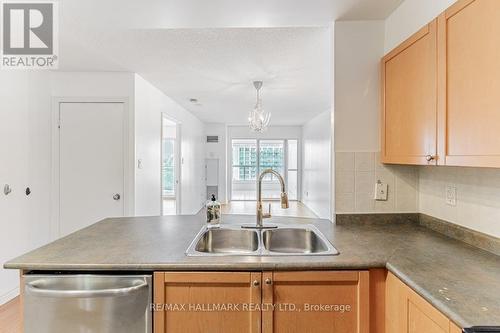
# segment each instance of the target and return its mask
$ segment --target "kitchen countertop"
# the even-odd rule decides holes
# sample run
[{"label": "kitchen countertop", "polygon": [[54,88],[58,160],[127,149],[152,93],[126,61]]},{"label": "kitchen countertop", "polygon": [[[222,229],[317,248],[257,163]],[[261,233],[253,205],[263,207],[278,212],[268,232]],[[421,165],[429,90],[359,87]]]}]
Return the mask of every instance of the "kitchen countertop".
[{"label": "kitchen countertop", "polygon": [[[272,223],[296,223],[315,224],[341,253],[337,256],[298,256],[262,257],[240,256],[208,257],[187,257],[184,252],[203,225],[203,215],[183,216],[112,218],[104,220],[5,263],[4,268],[34,270],[125,270],[129,271],[182,270],[296,270],[329,269],[364,269],[385,267],[460,326],[500,325],[500,257],[447,237],[413,223],[358,223],[335,225],[328,220],[284,217],[272,217]],[[224,223],[254,223],[256,217],[241,215],[223,215]]]}]

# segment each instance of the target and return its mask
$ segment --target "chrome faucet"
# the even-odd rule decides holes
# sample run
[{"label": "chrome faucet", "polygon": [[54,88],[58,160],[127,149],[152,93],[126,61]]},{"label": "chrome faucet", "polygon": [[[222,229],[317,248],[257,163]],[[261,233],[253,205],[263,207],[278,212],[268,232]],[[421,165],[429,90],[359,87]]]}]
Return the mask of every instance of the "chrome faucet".
[{"label": "chrome faucet", "polygon": [[269,228],[273,228],[277,226],[263,226],[263,219],[270,218],[271,216],[271,204],[269,204],[269,211],[265,214],[263,210],[262,195],[262,181],[266,174],[271,174],[275,175],[278,179],[280,183],[281,187],[281,197],[280,195],[281,207],[286,210],[289,206],[288,197],[285,187],[285,183],[282,176],[277,172],[271,169],[265,169],[260,175],[258,179],[257,186],[257,197],[256,220],[256,225],[244,225],[243,228],[254,228],[258,229]]}]

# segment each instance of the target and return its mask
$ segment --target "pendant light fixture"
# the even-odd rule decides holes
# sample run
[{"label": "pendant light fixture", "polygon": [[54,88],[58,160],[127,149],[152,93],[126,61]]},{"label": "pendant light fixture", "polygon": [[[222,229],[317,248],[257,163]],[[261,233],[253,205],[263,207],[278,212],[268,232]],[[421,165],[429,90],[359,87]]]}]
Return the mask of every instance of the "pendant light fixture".
[{"label": "pendant light fixture", "polygon": [[262,87],[263,83],[262,81],[254,81],[253,84],[256,90],[256,103],[254,109],[250,113],[248,118],[249,124],[250,129],[255,132],[263,132],[268,126],[270,122],[271,114],[272,113],[264,111],[262,105],[262,101],[260,95],[260,91]]}]

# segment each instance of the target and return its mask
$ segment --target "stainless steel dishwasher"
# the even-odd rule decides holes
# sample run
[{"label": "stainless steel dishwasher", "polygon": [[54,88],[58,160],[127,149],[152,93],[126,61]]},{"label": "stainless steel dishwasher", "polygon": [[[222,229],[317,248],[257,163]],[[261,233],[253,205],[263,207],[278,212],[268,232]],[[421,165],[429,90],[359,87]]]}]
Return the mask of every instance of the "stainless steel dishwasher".
[{"label": "stainless steel dishwasher", "polygon": [[25,333],[66,333],[70,332],[93,333],[114,333],[118,332],[139,333],[152,332],[152,318],[150,307],[152,294],[151,275],[109,275],[87,274],[83,275],[75,274],[48,275],[43,274],[24,274],[24,321]]}]

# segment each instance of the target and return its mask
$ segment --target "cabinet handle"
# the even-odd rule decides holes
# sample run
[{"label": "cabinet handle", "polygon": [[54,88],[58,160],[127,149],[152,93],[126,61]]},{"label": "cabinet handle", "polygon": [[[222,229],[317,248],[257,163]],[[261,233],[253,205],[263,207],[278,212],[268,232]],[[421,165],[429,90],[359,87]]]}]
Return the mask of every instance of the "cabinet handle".
[{"label": "cabinet handle", "polygon": [[261,283],[257,280],[254,280],[253,282],[253,286],[258,287],[260,284]]},{"label": "cabinet handle", "polygon": [[265,282],[267,285],[271,285],[272,284],[272,280],[270,278],[266,278]]},{"label": "cabinet handle", "polygon": [[428,162],[429,162],[435,159],[435,156],[430,155],[426,155],[426,157],[425,157]]}]

